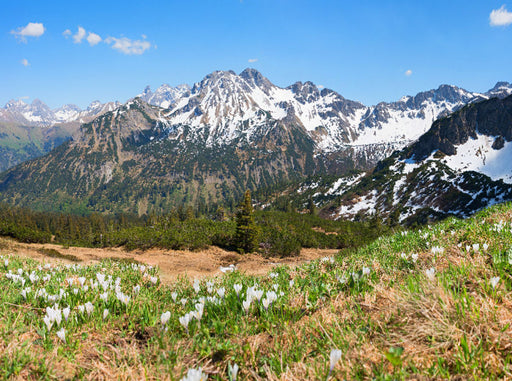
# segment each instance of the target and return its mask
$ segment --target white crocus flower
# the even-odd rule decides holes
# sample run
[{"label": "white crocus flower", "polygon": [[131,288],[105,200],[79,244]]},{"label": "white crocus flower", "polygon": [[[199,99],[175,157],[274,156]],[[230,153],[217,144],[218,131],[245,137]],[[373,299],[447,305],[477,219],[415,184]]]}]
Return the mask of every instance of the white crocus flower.
[{"label": "white crocus flower", "polygon": [[348,279],[349,278],[345,275],[343,275],[341,276],[337,275],[336,277],[339,283],[343,285],[343,284],[347,283]]},{"label": "white crocus flower", "polygon": [[167,312],[162,313],[161,318],[160,318],[162,326],[165,326],[166,324],[169,320],[171,315],[170,311],[165,311]]},{"label": "white crocus flower", "polygon": [[131,297],[127,295],[119,291],[119,292],[116,293],[116,296],[119,301],[126,305],[130,302]]},{"label": "white crocus flower", "polygon": [[65,307],[62,311],[63,316],[67,323],[70,311],[70,307],[68,306],[69,307]]},{"label": "white crocus flower", "polygon": [[96,273],[96,277],[99,283],[101,283],[105,282],[105,276],[106,278],[105,274],[100,273]]},{"label": "white crocus flower", "polygon": [[196,279],[195,281],[194,279],[193,287],[195,292],[198,293],[200,292],[200,282]]},{"label": "white crocus flower", "polygon": [[190,322],[191,318],[191,315],[187,313],[183,316],[179,318],[179,320],[180,324],[187,330],[188,333],[188,326]]},{"label": "white crocus flower", "polygon": [[342,351],[338,349],[332,349],[330,355],[330,367],[328,379],[330,375],[335,366],[340,359],[342,355]]},{"label": "white crocus flower", "polygon": [[104,309],[103,314],[103,319],[104,321],[109,314],[109,310],[108,309]]},{"label": "white crocus flower", "polygon": [[431,268],[426,270],[425,273],[428,279],[430,280],[434,280],[435,278],[435,268],[433,267]]},{"label": "white crocus flower", "polygon": [[237,295],[239,295],[242,289],[242,285],[240,284],[234,284],[233,286],[235,291]]},{"label": "white crocus flower", "polygon": [[195,307],[196,307],[197,314],[196,318],[198,319],[196,320],[201,320],[202,316],[203,316],[204,308],[204,304],[202,303],[196,303]]},{"label": "white crocus flower", "polygon": [[231,381],[236,381],[238,372],[239,370],[239,366],[235,363],[232,367],[231,364],[228,364],[228,372],[230,380]]},{"label": "white crocus flower", "polygon": [[248,299],[243,301],[242,304],[245,311],[246,312],[248,312],[250,308],[252,300],[248,298]]},{"label": "white crocus flower", "polygon": [[90,316],[94,309],[94,307],[92,303],[91,302],[87,302],[86,304],[85,302],[85,309],[88,315],[89,316]]},{"label": "white crocus flower", "polygon": [[500,280],[500,277],[497,276],[492,278],[491,277],[490,282],[492,287],[494,290],[497,286]]},{"label": "white crocus flower", "polygon": [[29,279],[31,283],[35,283],[39,278],[34,271],[29,275]]},{"label": "white crocus flower", "polygon": [[26,288],[21,291],[21,294],[25,300],[27,299],[27,295],[31,292],[31,288],[29,287]]},{"label": "white crocus flower", "polygon": [[45,315],[43,318],[43,320],[46,326],[48,331],[50,331],[53,325],[53,321],[51,320],[49,316]]},{"label": "white crocus flower", "polygon": [[60,330],[56,332],[57,335],[65,344],[66,340],[66,332],[64,328],[61,328]]},{"label": "white crocus flower", "polygon": [[180,380],[183,381],[205,381],[208,379],[208,375],[204,374],[201,367],[197,368],[199,369],[189,369],[186,376],[185,376]]},{"label": "white crocus flower", "polygon": [[431,249],[432,254],[442,254],[444,252],[444,248],[442,247],[437,246],[433,246]]},{"label": "white crocus flower", "polygon": [[262,290],[254,290],[253,292],[254,298],[258,300],[259,301],[260,301],[263,295],[264,291]]}]

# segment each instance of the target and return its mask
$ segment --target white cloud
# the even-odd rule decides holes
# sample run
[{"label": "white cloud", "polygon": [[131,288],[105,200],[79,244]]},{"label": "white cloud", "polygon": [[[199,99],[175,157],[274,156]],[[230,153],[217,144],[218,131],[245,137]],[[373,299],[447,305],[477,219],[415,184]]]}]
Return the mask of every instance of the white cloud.
[{"label": "white cloud", "polygon": [[496,9],[491,11],[489,18],[491,27],[492,26],[506,26],[512,24],[512,12],[507,11],[505,7],[505,5],[503,5],[500,9]]},{"label": "white cloud", "polygon": [[121,52],[128,55],[141,55],[152,46],[150,42],[143,40],[132,40],[128,38],[124,37],[118,38],[112,37],[108,37],[105,41],[105,43],[110,44],[112,48]]},{"label": "white cloud", "polygon": [[411,72],[413,71],[409,69],[407,70],[406,70],[404,74],[407,76],[411,76],[413,72]]},{"label": "white cloud", "polygon": [[34,23],[30,22],[24,27],[20,27],[16,30],[12,30],[10,34],[13,34],[23,42],[27,42],[26,37],[39,37],[44,34],[45,30],[44,24],[40,23]]},{"label": "white cloud", "polygon": [[324,89],[324,86],[322,85],[318,85],[317,88],[320,89]]},{"label": "white cloud", "polygon": [[248,60],[249,63],[253,63],[258,61],[258,59],[254,58],[252,58]]},{"label": "white cloud", "polygon": [[84,28],[80,26],[78,28],[78,32],[74,35],[73,36],[74,43],[81,43],[83,39],[86,35],[86,32]]},{"label": "white cloud", "polygon": [[91,47],[97,44],[102,41],[102,38],[97,34],[90,32],[89,33],[87,39],[87,40]]},{"label": "white cloud", "polygon": [[28,60],[24,58],[25,59],[23,59],[20,61],[22,65],[26,67],[30,66],[30,64]]},{"label": "white cloud", "polygon": [[67,38],[72,35],[72,33],[70,29],[67,29],[61,34]]}]

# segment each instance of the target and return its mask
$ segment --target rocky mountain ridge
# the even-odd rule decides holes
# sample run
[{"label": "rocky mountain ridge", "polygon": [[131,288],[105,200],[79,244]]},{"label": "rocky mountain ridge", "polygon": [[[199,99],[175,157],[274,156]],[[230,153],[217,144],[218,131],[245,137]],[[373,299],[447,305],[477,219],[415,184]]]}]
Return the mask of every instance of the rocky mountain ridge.
[{"label": "rocky mountain ridge", "polygon": [[458,111],[434,122],[431,128],[414,143],[382,161],[370,172],[349,178],[333,178],[331,183],[319,184],[312,183],[304,184],[300,192],[307,194],[319,203],[327,206],[321,211],[324,216],[332,218],[364,218],[370,215],[378,215],[392,221],[411,223],[441,218],[450,215],[465,217],[486,206],[512,199],[512,170],[509,164],[512,159],[512,95],[501,99],[495,98],[467,105]]},{"label": "rocky mountain ridge", "polygon": [[159,97],[144,93],[142,98],[151,104],[169,109],[170,123],[178,127],[184,125],[199,128],[209,126],[211,130],[210,142],[221,141],[227,142],[236,135],[236,131],[250,129],[250,125],[257,125],[267,120],[261,118],[263,112],[273,120],[280,121],[286,124],[296,123],[305,128],[315,141],[320,152],[334,152],[349,146],[358,146],[370,144],[388,144],[393,143],[407,145],[427,131],[433,121],[458,109],[467,104],[495,97],[504,97],[512,93],[512,85],[506,82],[500,82],[492,89],[485,93],[470,92],[455,86],[441,85],[438,89],[422,92],[414,96],[406,96],[396,102],[388,103],[383,102],[373,106],[366,106],[359,102],[349,100],[329,89],[320,89],[311,82],[298,82],[286,88],[280,88],[274,85],[260,73],[253,69],[246,69],[238,75],[232,71],[218,71],[210,74],[191,88],[185,87],[172,88],[165,84],[155,92]]},{"label": "rocky mountain ridge", "polygon": [[[318,174],[343,175],[352,170],[368,169],[395,151],[404,149],[429,129],[433,120],[456,110],[477,107],[486,102],[498,102],[512,92],[512,84],[500,83],[486,93],[472,93],[454,86],[447,85],[390,103],[382,103],[371,107],[346,99],[332,90],[319,88],[310,82],[298,82],[286,88],[277,87],[255,69],[247,69],[238,75],[231,71],[216,71],[192,86],[171,87],[167,85],[152,92],[148,87],[137,97],[104,113],[81,125],[71,140],[58,147],[46,156],[20,165],[0,175],[0,201],[41,209],[72,210],[109,212],[160,213],[178,205],[192,205],[204,210],[222,204],[233,206],[245,189],[271,188],[282,183]],[[339,185],[357,193],[355,201],[343,195],[339,205],[332,204],[326,215],[336,218],[353,216],[363,210],[390,215],[392,211],[379,206],[379,200],[363,190],[365,185],[375,193],[375,180],[368,175]],[[395,170],[385,170],[380,163],[373,173],[385,183]],[[36,101],[38,122],[46,119],[43,106]],[[60,111],[71,118],[76,110],[70,106]],[[23,104],[13,102],[8,109],[23,109]],[[341,194],[339,189],[327,195],[337,200]],[[448,167],[445,178],[454,178],[447,164],[439,163]],[[344,202],[360,206],[343,209]],[[400,212],[398,219],[403,220],[410,216]],[[383,205],[396,205],[388,198]],[[102,105],[97,103],[89,108],[101,109]],[[403,199],[398,204],[407,206],[407,200]],[[374,210],[361,205],[374,205]]]},{"label": "rocky mountain ridge", "polygon": [[74,122],[79,123],[84,123],[89,121],[95,117],[109,111],[111,111],[120,106],[120,102],[112,102],[102,103],[98,101],[92,102],[85,110],[81,110],[78,106],[72,104],[68,104],[55,109],[48,107],[45,103],[38,99],[33,100],[30,104],[25,103],[22,99],[9,101],[3,108],[0,108],[0,122],[8,122],[15,123],[26,126],[49,127],[57,124],[70,123]]}]

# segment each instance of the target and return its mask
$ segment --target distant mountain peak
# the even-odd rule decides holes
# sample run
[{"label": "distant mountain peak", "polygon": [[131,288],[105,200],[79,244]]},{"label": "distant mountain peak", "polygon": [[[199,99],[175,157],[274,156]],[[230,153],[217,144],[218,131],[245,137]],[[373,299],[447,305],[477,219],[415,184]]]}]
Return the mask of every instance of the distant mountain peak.
[{"label": "distant mountain peak", "polygon": [[8,101],[4,107],[4,109],[9,109],[13,108],[22,107],[28,105],[21,99],[12,99]]},{"label": "distant mountain peak", "polygon": [[512,84],[508,82],[504,81],[498,81],[495,86],[491,89],[491,91],[498,90],[504,88],[512,88]]}]

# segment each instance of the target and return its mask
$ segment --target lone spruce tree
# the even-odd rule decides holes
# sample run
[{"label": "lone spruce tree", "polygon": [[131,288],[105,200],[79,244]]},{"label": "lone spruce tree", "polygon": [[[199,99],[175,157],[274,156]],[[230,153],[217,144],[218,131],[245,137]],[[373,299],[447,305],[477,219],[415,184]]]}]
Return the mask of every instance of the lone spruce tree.
[{"label": "lone spruce tree", "polygon": [[248,189],[245,193],[244,199],[237,210],[236,219],[236,230],[235,243],[238,251],[242,253],[249,253],[253,251],[257,248],[258,240],[258,230],[254,220],[254,213],[251,198],[251,194]]}]

